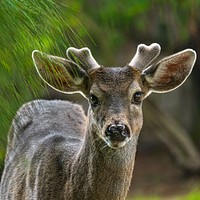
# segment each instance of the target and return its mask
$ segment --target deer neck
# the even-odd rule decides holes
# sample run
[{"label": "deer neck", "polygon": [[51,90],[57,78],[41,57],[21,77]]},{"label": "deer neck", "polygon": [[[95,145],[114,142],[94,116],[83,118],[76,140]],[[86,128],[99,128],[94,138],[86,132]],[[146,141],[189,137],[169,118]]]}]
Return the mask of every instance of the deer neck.
[{"label": "deer neck", "polygon": [[73,191],[71,193],[73,197],[69,199],[91,199],[120,200],[125,199],[128,191],[131,180],[134,164],[137,142],[137,136],[129,141],[127,145],[122,148],[118,149],[112,149],[106,145],[102,139],[99,139],[95,130],[88,127],[88,129],[84,143],[79,153],[75,159],[72,165],[71,178],[70,184]]}]

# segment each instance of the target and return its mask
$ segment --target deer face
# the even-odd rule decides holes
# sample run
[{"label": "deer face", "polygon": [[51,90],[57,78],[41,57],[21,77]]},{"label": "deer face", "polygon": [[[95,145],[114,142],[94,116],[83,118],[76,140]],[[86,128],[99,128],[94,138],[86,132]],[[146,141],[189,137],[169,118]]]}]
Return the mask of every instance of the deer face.
[{"label": "deer face", "polygon": [[138,135],[141,129],[143,121],[142,112],[142,101],[152,92],[161,93],[171,91],[178,87],[184,82],[191,72],[196,59],[196,54],[193,50],[188,49],[163,59],[159,62],[155,64],[150,64],[160,52],[160,46],[156,43],[149,46],[143,45],[138,46],[136,54],[128,65],[122,68],[105,68],[100,66],[93,58],[88,48],[79,49],[71,48],[67,49],[67,55],[70,60],[45,54],[38,51],[33,51],[33,59],[37,70],[42,79],[53,88],[64,93],[68,93],[81,92],[88,100],[90,105],[89,112],[89,127],[96,131],[96,136],[104,140],[109,147],[114,148],[119,148],[124,146],[134,135]]},{"label": "deer face", "polygon": [[140,72],[137,70],[127,66],[123,68],[104,68],[102,67],[95,70],[91,75],[91,84],[89,92],[88,97],[90,104],[89,114],[90,120],[93,124],[99,137],[103,139],[110,147],[115,148],[121,147],[125,145],[131,138],[134,134],[138,135],[141,129],[143,121],[142,112],[142,101],[145,96],[145,90],[140,77]]}]

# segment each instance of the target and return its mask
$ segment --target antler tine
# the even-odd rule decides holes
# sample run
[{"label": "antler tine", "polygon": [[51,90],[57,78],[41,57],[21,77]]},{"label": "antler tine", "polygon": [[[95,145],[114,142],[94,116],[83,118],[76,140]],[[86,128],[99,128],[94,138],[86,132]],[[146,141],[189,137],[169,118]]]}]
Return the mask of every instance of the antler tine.
[{"label": "antler tine", "polygon": [[139,69],[141,71],[147,67],[159,54],[161,49],[160,45],[156,43],[154,43],[149,46],[142,44],[141,43],[138,47],[135,55],[129,64],[129,66]]},{"label": "antler tine", "polygon": [[93,57],[91,53],[90,49],[89,49],[86,47],[79,49],[73,48],[75,47],[71,47],[69,48],[68,48],[66,53],[69,59],[73,61],[81,66],[88,72],[89,72],[94,69],[99,68],[100,66]]}]

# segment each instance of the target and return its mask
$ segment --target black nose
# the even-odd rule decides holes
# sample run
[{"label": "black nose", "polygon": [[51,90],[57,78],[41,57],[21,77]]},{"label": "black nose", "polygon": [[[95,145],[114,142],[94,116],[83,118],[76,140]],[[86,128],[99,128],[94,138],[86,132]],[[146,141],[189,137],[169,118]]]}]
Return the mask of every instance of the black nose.
[{"label": "black nose", "polygon": [[114,124],[110,124],[107,128],[105,132],[106,138],[107,136],[110,140],[117,141],[123,141],[128,137],[130,137],[130,133],[129,129],[125,124],[121,123],[112,123]]}]

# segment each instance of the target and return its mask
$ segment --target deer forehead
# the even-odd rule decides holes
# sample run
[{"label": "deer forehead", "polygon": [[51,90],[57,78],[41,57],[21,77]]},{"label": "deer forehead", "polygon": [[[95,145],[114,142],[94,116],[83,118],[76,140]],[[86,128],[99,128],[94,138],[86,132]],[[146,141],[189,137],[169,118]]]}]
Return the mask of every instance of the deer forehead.
[{"label": "deer forehead", "polygon": [[95,70],[91,75],[91,90],[94,91],[98,91],[102,93],[115,94],[121,94],[128,93],[126,92],[130,89],[137,90],[142,90],[143,85],[140,72],[136,69],[135,69],[128,66],[126,67],[116,67],[106,68],[102,67],[100,68]]}]

